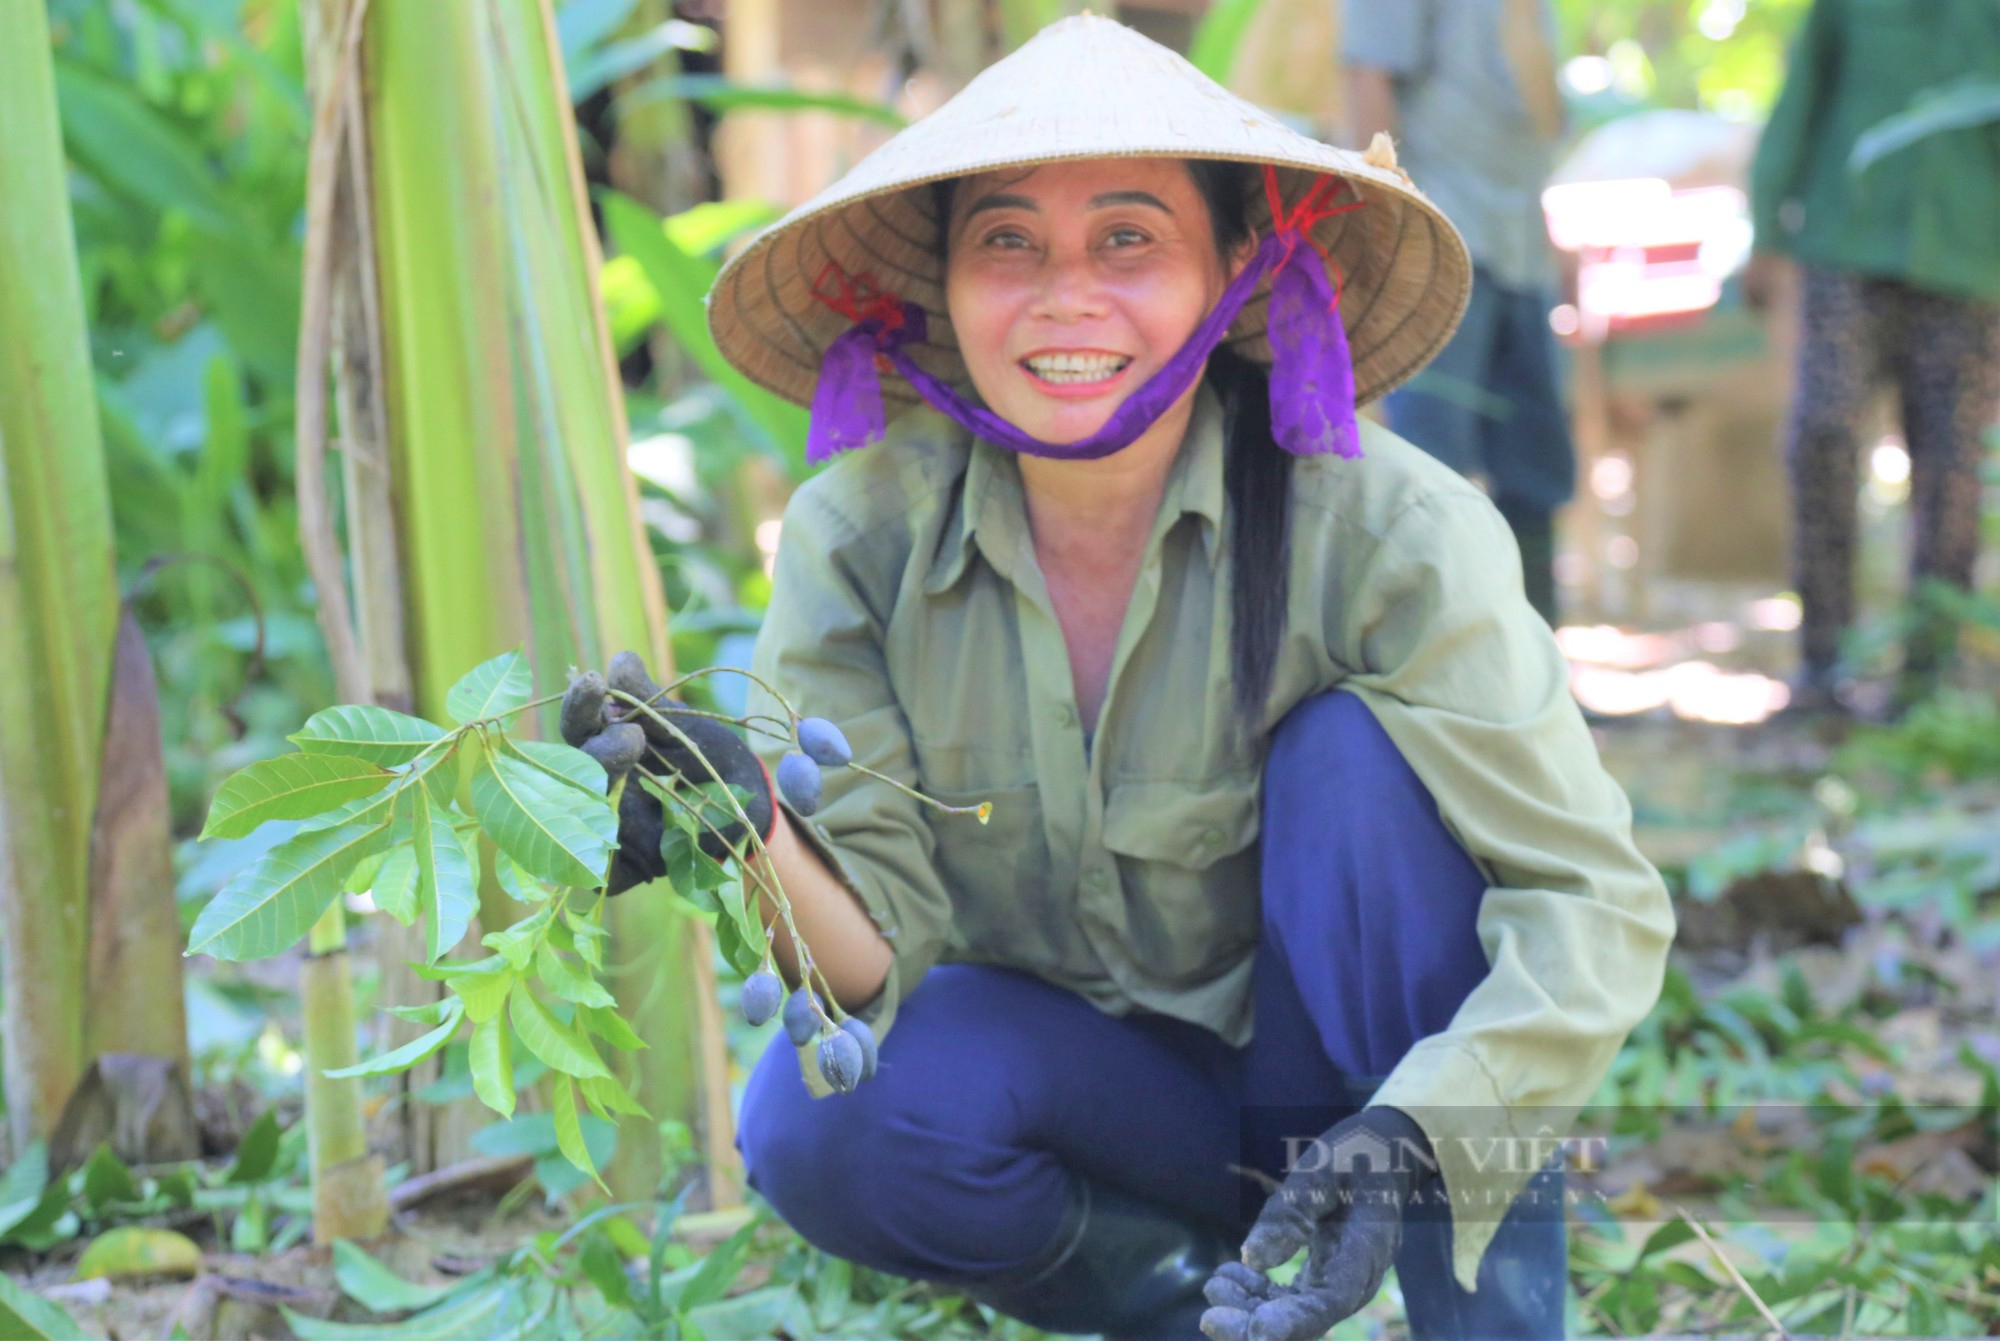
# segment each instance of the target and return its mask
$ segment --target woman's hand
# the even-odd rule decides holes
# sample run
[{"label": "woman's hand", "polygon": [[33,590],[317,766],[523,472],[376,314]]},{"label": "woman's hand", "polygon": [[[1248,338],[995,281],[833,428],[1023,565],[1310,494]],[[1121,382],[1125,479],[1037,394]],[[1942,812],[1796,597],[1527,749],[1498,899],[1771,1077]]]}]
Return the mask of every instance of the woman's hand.
[{"label": "woman's hand", "polygon": [[[1378,1291],[1400,1245],[1404,1206],[1435,1177],[1429,1143],[1416,1123],[1397,1109],[1375,1106],[1341,1121],[1317,1139],[1304,1159],[1269,1198],[1243,1246],[1242,1262],[1223,1263],[1204,1290],[1211,1307],[1201,1316],[1201,1330],[1214,1341],[1311,1341],[1366,1305]],[[1307,1260],[1292,1285],[1276,1286],[1263,1274],[1291,1259],[1302,1246],[1309,1249]],[[1387,1152],[1388,1169],[1372,1168]]]},{"label": "woman's hand", "polygon": [[[604,676],[589,671],[572,681],[561,706],[561,729],[566,741],[603,764],[613,786],[635,768],[666,783],[680,778],[694,785],[719,779],[750,793],[742,808],[762,841],[770,837],[774,813],[771,780],[762,762],[736,732],[712,717],[693,715],[665,697],[637,654],[626,650],[613,658]],[[666,874],[660,848],[666,825],[662,802],[644,787],[629,781],[621,796],[619,842],[605,891],[611,896]],[[743,823],[731,820],[699,835],[702,852],[723,861],[746,839]],[[613,690],[654,706],[650,714],[612,695]]]}]

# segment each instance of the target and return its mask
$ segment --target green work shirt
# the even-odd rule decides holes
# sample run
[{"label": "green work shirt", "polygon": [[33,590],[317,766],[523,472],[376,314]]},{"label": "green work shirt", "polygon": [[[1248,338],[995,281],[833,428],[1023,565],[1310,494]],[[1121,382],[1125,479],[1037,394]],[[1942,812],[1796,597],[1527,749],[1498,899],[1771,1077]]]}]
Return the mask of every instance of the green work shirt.
[{"label": "green work shirt", "polygon": [[1752,172],[1752,207],[1757,243],[1814,264],[1892,278],[1956,296],[2000,301],[2000,122],[1985,120],[1932,134],[1882,158],[1858,177],[1849,170],[1850,155],[1864,131],[1909,108],[1917,95],[1967,82],[1991,89],[2000,82],[2000,4],[1992,0],[1815,0],[1793,45],[1785,85],[1765,128]]},{"label": "green work shirt", "polygon": [[[1462,477],[1377,425],[1362,425],[1363,459],[1301,458],[1293,468],[1288,620],[1262,732],[1234,731],[1228,629],[1230,566],[1220,401],[1204,385],[1168,479],[1121,630],[1093,743],[1086,750],[1063,637],[1036,559],[1016,456],[925,412],[903,419],[891,439],[844,457],[799,488],[787,507],[755,668],[804,713],[837,721],[861,763],[952,805],[992,801],[991,823],[942,814],[854,770],[827,769],[823,801],[810,821],[789,817],[860,900],[895,951],[884,989],[860,1014],[886,1042],[899,1004],[935,962],[985,962],[1025,969],[1115,1015],[1143,1007],[1196,1022],[1238,1047],[1252,1037],[1251,965],[1259,935],[1259,789],[1269,730],[1301,698],[1339,686],[1365,702],[1435,798],[1443,818],[1490,881],[1476,924],[1492,967],[1445,1030],[1419,1042],[1372,1100],[1406,1110],[1432,1138],[1455,1210],[1455,1272],[1469,1290],[1498,1219],[1533,1167],[1496,1149],[1495,1138],[1560,1136],[1658,994],[1674,921],[1665,884],[1631,842],[1629,801],[1601,765],[1550,629],[1524,598],[1518,548],[1495,506]],[[813,1095],[830,1095],[809,1043],[798,1056]],[[751,711],[782,712],[753,688]],[[784,747],[759,741],[773,766]]]}]

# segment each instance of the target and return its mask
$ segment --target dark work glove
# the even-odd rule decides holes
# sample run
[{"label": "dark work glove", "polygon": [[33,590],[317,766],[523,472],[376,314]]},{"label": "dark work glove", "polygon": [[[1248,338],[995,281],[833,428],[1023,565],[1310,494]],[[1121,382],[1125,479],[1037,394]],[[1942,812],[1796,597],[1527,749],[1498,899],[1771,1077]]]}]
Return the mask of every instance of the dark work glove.
[{"label": "dark work glove", "polygon": [[[697,785],[717,779],[744,789],[752,798],[742,804],[760,839],[769,839],[774,817],[771,780],[763,763],[738,734],[722,721],[685,712],[685,705],[666,699],[637,654],[626,650],[613,658],[604,676],[589,671],[572,681],[561,706],[561,729],[566,741],[603,764],[613,786],[634,767],[665,782],[678,778]],[[666,865],[660,850],[666,821],[661,801],[635,781],[627,781],[620,802],[619,844],[605,890],[609,896],[665,875]],[[725,860],[746,838],[742,822],[731,820],[699,833],[700,850],[716,860]],[[630,704],[608,697],[607,688],[640,698],[693,742],[714,769],[711,773],[691,749],[664,726]]]},{"label": "dark work glove", "polygon": [[[1242,1248],[1242,1262],[1226,1262],[1214,1272],[1204,1291],[1210,1306],[1199,1321],[1203,1333],[1215,1341],[1312,1341],[1367,1304],[1378,1291],[1401,1242],[1403,1208],[1435,1179],[1429,1142],[1415,1122],[1398,1109],[1371,1106],[1335,1125],[1320,1137],[1266,1203]],[[1301,1246],[1309,1248],[1306,1262],[1290,1286],[1276,1286],[1263,1274],[1291,1259]],[[1380,1169],[1386,1149],[1389,1168]]]}]

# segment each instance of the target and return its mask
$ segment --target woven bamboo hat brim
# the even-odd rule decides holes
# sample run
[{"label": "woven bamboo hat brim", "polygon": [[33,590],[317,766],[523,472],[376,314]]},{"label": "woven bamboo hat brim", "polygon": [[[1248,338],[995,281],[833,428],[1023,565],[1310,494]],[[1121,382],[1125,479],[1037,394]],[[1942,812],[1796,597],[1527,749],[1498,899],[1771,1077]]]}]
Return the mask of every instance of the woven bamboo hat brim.
[{"label": "woven bamboo hat brim", "polygon": [[[1059,20],[977,77],[938,110],[895,135],[824,191],[763,231],[724,266],[708,298],[709,327],[723,355],[750,379],[793,402],[810,406],[825,348],[852,323],[813,297],[813,287],[830,260],[851,275],[866,274],[928,315],[928,342],[905,347],[918,366],[964,391],[971,389],[945,306],[939,232],[928,182],[988,170],[1086,158],[1155,156],[1233,160],[1275,166],[1286,206],[1300,199],[1320,173],[1344,176],[1365,206],[1321,221],[1312,233],[1342,275],[1341,311],[1352,353],[1357,403],[1367,403],[1409,379],[1442,348],[1462,316],[1470,291],[1472,263],[1457,231],[1396,166],[1385,140],[1366,154],[1337,149],[1301,135],[1208,78],[1181,56],[1110,19],[1088,15]],[[1227,341],[1243,356],[1269,363],[1265,339],[1268,276],[1233,325]],[[892,411],[916,402],[916,392],[900,375],[884,374],[881,389]],[[1271,229],[1270,210],[1259,188],[1249,216],[1260,237]]]}]

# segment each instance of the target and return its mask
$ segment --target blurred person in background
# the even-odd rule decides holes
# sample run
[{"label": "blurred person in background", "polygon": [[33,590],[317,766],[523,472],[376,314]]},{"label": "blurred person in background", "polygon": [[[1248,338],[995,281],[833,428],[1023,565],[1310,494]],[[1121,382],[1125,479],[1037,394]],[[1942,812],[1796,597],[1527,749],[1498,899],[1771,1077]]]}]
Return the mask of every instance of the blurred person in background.
[{"label": "blurred person in background", "polygon": [[1549,320],[1556,274],[1540,198],[1565,121],[1554,65],[1554,16],[1548,0],[1342,0],[1349,131],[1364,146],[1380,131],[1393,136],[1403,167],[1460,228],[1475,263],[1473,293],[1461,327],[1424,373],[1384,402],[1390,425],[1399,434],[1465,475],[1484,474],[1486,488],[1518,540],[1530,602],[1552,626],[1558,619],[1553,566],[1555,511],[1574,494],[1575,454],[1556,373],[1556,352]]},{"label": "blurred person in background", "polygon": [[[1764,132],[1751,177],[1757,250],[1745,281],[1746,299],[1761,308],[1772,294],[1775,252],[1800,262],[1800,319],[1797,374],[1784,448],[1792,486],[1794,581],[1802,602],[1801,664],[1793,679],[1793,706],[1812,712],[1848,706],[1839,644],[1852,621],[1860,439],[1875,386],[1890,379],[1899,393],[1910,466],[1912,596],[1927,577],[1969,590],[1979,547],[1981,462],[1985,434],[2000,408],[2000,125],[1991,121],[1934,132],[1856,172],[1849,164],[1857,142],[1871,127],[1909,109],[1920,95],[1963,82],[2000,85],[2000,4],[1993,0],[1816,0],[1794,45],[1786,82]],[[1951,625],[1918,598],[1905,639],[1903,673],[1889,705],[1894,714],[1929,693],[1954,650]]]}]

